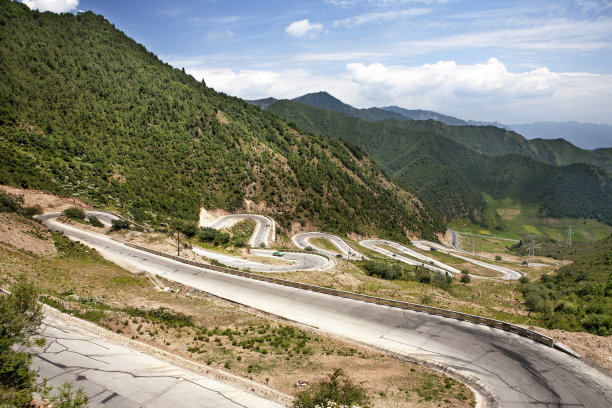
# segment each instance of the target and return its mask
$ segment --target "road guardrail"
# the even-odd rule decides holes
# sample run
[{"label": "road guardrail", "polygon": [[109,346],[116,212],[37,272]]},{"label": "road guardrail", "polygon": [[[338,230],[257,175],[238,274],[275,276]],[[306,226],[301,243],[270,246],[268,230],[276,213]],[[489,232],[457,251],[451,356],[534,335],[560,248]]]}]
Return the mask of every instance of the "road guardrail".
[{"label": "road guardrail", "polygon": [[252,279],[281,285],[335,296],[350,299],[408,310],[427,313],[443,317],[480,324],[514,333],[554,348],[554,339],[531,330],[506,322],[484,317],[440,308],[372,296],[349,292],[286,280],[233,269],[194,261],[135,244],[124,242],[124,245],[183,263],[202,268]]}]

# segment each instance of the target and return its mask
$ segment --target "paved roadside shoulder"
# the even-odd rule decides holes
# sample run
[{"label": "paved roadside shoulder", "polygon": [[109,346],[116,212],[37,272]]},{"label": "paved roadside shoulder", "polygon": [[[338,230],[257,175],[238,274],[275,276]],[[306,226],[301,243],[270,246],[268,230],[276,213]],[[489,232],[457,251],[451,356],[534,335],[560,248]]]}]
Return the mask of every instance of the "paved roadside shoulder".
[{"label": "paved roadside shoulder", "polygon": [[40,330],[40,335],[47,340],[45,347],[35,347],[31,350],[34,355],[32,367],[39,370],[39,375],[48,379],[49,384],[57,386],[67,381],[73,383],[75,387],[83,387],[90,399],[90,407],[166,407],[170,406],[236,408],[234,407],[279,408],[291,401],[290,397],[257,383],[192,362],[164,351],[108,331],[93,324],[64,314],[46,306],[44,310],[46,316]]}]

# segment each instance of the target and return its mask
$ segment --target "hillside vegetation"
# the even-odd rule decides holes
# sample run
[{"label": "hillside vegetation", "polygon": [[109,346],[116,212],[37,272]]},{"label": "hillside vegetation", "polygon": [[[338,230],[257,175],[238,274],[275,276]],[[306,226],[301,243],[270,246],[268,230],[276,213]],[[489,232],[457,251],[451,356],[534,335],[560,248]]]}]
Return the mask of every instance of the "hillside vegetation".
[{"label": "hillside vegetation", "polygon": [[382,168],[360,152],[340,141],[300,133],[277,117],[243,101],[217,92],[178,69],[169,66],[118,30],[101,16],[88,12],[60,15],[29,10],[25,5],[7,0],[0,0],[0,76],[0,149],[7,153],[0,156],[0,183],[48,190],[77,196],[97,206],[115,208],[141,222],[162,223],[170,218],[197,219],[199,207],[242,210],[246,199],[260,204],[263,211],[274,215],[286,229],[292,222],[311,223],[334,232],[373,233],[404,240],[407,230],[429,238],[445,227],[418,198],[392,184]]},{"label": "hillside vegetation", "polygon": [[[390,119],[376,122],[370,122],[350,117],[334,111],[316,108],[295,102],[283,100],[269,106],[269,110],[313,133],[348,141],[367,152],[403,184],[413,189],[428,201],[449,220],[459,216],[468,216],[475,222],[485,223],[483,215],[486,207],[483,192],[497,199],[509,198],[526,204],[537,205],[542,216],[555,217],[592,218],[608,224],[612,223],[612,176],[605,169],[587,164],[574,164],[566,166],[555,166],[535,160],[521,153],[520,135],[493,127],[450,126],[434,121],[398,121]],[[468,148],[464,145],[478,135],[482,141],[492,139],[488,154]],[[495,157],[492,152],[496,145],[502,150],[505,139],[518,141],[513,152]],[[501,219],[493,225],[503,230]]]},{"label": "hillside vegetation", "polygon": [[[585,331],[604,336],[612,335],[612,236],[604,240],[594,243],[586,243],[563,247],[559,247],[551,242],[546,243],[537,251],[560,258],[574,260],[572,264],[562,267],[555,273],[542,276],[536,283],[523,282],[521,288],[525,301],[526,306],[540,317],[545,327],[573,331]],[[515,251],[520,252],[525,243],[521,242],[511,248]]]}]

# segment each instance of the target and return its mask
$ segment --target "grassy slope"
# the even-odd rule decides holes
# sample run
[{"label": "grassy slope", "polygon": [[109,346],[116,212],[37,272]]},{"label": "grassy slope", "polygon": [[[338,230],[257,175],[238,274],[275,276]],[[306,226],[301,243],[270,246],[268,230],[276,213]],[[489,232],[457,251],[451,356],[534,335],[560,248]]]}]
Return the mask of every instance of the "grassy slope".
[{"label": "grassy slope", "polygon": [[600,240],[612,234],[612,227],[592,219],[566,217],[562,218],[545,217],[538,210],[538,206],[531,204],[525,204],[506,198],[497,200],[486,194],[485,199],[487,203],[487,209],[485,213],[487,227],[483,227],[464,217],[455,219],[449,223],[450,227],[458,231],[474,234],[481,234],[513,239],[527,239],[527,236],[533,234],[538,236],[538,243],[543,239],[561,240],[562,243],[566,241],[569,226],[573,227],[573,242],[584,242]]},{"label": "grassy slope", "polygon": [[245,199],[266,203],[266,211],[272,214],[287,228],[292,221],[312,222],[322,228],[337,232],[377,233],[403,239],[406,229],[430,237],[445,227],[413,196],[394,186],[378,165],[362,155],[356,158],[342,142],[301,134],[276,117],[242,101],[214,91],[190,76],[159,61],[157,57],[116,29],[102,17],[90,13],[68,14],[38,13],[19,3],[2,0],[0,9],[1,57],[0,110],[0,148],[13,154],[0,157],[0,183],[39,188],[76,195],[96,205],[117,208],[137,219],[157,223],[167,221],[167,217],[196,219],[200,205],[210,208],[240,209]]}]

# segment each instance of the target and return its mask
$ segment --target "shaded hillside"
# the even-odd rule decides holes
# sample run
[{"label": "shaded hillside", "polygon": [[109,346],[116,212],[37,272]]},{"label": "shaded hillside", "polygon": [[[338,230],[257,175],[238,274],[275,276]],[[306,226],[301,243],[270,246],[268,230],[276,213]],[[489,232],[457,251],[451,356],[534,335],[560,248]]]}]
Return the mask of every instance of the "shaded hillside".
[{"label": "shaded hillside", "polygon": [[582,149],[563,139],[555,139],[551,140],[543,139],[531,139],[529,142],[537,159],[544,162],[557,165],[564,165],[576,163],[589,163],[606,169],[612,172],[612,148],[606,148],[591,150]]},{"label": "shaded hillside", "polygon": [[293,222],[313,222],[321,228],[339,232],[375,233],[401,239],[410,231],[430,237],[445,227],[415,197],[392,184],[380,167],[361,154],[355,155],[343,142],[301,134],[275,116],[243,101],[214,91],[183,72],[163,63],[154,55],[116,29],[105,19],[90,12],[61,15],[31,11],[24,5],[6,0],[0,0],[0,76],[0,150],[11,153],[0,156],[0,183],[45,189],[76,195],[96,205],[117,208],[141,221],[159,223],[172,218],[197,219],[199,207],[213,208],[222,207],[230,211],[242,209],[247,199],[260,204],[262,211],[274,215],[286,229]]},{"label": "shaded hillside", "polygon": [[516,132],[493,126],[449,126],[433,121],[415,122],[404,125],[412,129],[429,130],[444,136],[480,153],[496,156],[500,156],[508,154],[520,154],[542,162],[558,166],[581,163],[589,164],[612,170],[612,149],[605,149],[587,150],[577,147],[563,139],[548,140],[542,139],[527,140]]},{"label": "shaded hillside", "polygon": [[[461,215],[467,215],[477,221],[485,206],[482,196],[483,191],[497,198],[509,197],[524,203],[537,204],[542,215],[592,218],[612,224],[612,179],[609,173],[600,168],[583,164],[558,167],[546,164],[519,154],[513,154],[496,157],[478,153],[446,137],[450,127],[435,121],[403,122],[391,120],[368,122],[327,110],[318,109],[291,101],[278,101],[267,109],[311,132],[349,141],[363,149],[403,183],[414,189],[448,219]],[[520,136],[502,129],[494,128],[498,132],[520,140]],[[486,128],[476,129],[486,132]]]}]

